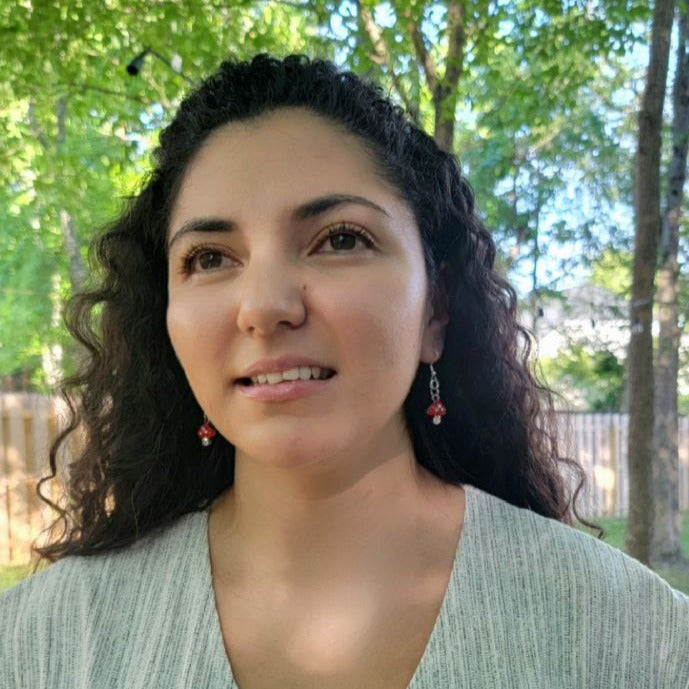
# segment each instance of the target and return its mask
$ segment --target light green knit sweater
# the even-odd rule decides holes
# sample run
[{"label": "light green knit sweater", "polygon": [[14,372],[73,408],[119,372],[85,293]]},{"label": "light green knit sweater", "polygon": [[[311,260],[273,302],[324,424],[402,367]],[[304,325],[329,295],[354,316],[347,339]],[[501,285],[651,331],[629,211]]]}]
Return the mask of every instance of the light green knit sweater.
[{"label": "light green knit sweater", "polygon": [[[673,590],[655,574],[613,548],[564,525],[510,505],[471,486],[466,486],[467,504],[464,527],[447,593],[428,645],[409,689],[555,689],[560,688],[689,689],[689,598]],[[5,592],[0,598],[0,688],[7,689],[237,689],[224,648],[213,595],[207,536],[207,512],[188,514],[168,529],[146,537],[124,551],[93,557],[69,557]]]}]

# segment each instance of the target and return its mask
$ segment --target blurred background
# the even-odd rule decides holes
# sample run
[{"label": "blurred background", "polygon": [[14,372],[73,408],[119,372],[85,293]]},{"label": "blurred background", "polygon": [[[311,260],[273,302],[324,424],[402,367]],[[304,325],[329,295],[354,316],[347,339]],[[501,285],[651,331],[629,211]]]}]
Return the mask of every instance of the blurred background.
[{"label": "blurred background", "polygon": [[[20,563],[28,558],[28,544],[47,520],[34,493],[35,478],[47,472],[47,447],[60,425],[60,407],[53,394],[60,378],[74,370],[78,349],[63,329],[61,314],[66,298],[94,280],[87,249],[91,236],[115,217],[146,176],[160,128],[168,122],[186,92],[228,56],[246,58],[260,52],[318,55],[376,81],[444,148],[456,152],[476,194],[479,211],[498,243],[500,267],[519,292],[521,321],[534,332],[538,366],[548,385],[558,392],[563,441],[586,468],[592,486],[585,503],[587,514],[609,518],[619,545],[646,563],[654,559],[678,573],[673,582],[689,591],[689,526],[689,465],[689,340],[685,326],[689,309],[689,279],[685,270],[689,236],[683,219],[688,117],[682,125],[682,96],[688,105],[685,5],[645,0],[394,0],[385,3],[368,0],[179,0],[169,1],[5,0],[0,6],[0,482],[0,562]],[[635,210],[645,192],[655,195],[664,223],[646,231]],[[660,159],[649,178],[638,164],[637,150],[657,135]],[[656,355],[641,371],[629,345],[644,328]],[[645,428],[649,448],[640,460],[629,456],[631,428]],[[636,290],[634,275],[644,261],[657,288],[646,298]],[[639,128],[659,92],[661,111],[651,136]],[[649,230],[655,243],[643,259],[638,243]],[[650,322],[637,319],[635,308],[648,302]],[[665,68],[648,57],[665,50]]]}]

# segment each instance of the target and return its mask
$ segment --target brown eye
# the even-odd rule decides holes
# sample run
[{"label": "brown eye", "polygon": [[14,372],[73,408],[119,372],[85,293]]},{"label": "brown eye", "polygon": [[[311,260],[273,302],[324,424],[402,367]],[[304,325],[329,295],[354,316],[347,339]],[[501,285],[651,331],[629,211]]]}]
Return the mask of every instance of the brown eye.
[{"label": "brown eye", "polygon": [[194,273],[198,273],[211,272],[226,267],[229,260],[232,265],[232,260],[222,251],[214,248],[200,246],[202,247],[192,247],[182,260],[180,270],[183,275],[190,275]]},{"label": "brown eye", "polygon": [[211,270],[215,268],[218,268],[222,265],[223,255],[216,251],[206,251],[197,255],[198,265],[203,270]]},{"label": "brown eye", "polygon": [[335,250],[350,250],[355,248],[357,236],[350,232],[340,232],[329,235],[328,239],[331,248]]},{"label": "brown eye", "polygon": [[374,241],[366,231],[361,228],[343,223],[329,229],[327,234],[319,243],[317,249],[323,253],[347,253],[356,249],[358,240],[366,250],[374,247]]}]

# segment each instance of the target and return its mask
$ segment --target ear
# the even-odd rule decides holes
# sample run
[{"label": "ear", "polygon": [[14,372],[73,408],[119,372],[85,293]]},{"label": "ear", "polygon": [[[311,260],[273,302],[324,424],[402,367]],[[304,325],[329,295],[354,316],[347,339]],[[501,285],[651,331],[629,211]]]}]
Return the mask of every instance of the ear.
[{"label": "ear", "polygon": [[449,295],[448,297],[450,267],[447,262],[443,262],[440,267],[438,283],[431,291],[427,308],[421,348],[421,354],[420,358],[423,363],[435,363],[442,355],[445,340],[446,326],[450,319],[449,310]]}]

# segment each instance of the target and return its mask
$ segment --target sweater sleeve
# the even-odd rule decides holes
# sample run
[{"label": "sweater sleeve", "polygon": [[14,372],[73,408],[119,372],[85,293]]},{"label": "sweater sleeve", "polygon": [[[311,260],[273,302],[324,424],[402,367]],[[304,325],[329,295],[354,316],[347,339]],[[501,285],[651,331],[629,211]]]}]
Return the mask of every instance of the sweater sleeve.
[{"label": "sweater sleeve", "polygon": [[[689,597],[671,587],[658,575],[621,551],[582,533],[571,531],[567,551],[552,543],[552,554],[557,556],[545,561],[549,563],[544,569],[551,581],[560,581],[565,604],[570,607],[569,637],[578,640],[579,653],[588,652],[588,660],[581,657],[576,664],[581,668],[585,686],[596,687],[604,677],[607,686],[650,687],[654,689],[689,689]],[[561,525],[554,525],[554,533],[562,530]]]},{"label": "sweater sleeve", "polygon": [[[508,658],[510,674],[501,675],[495,686],[508,684],[511,677],[525,678],[519,687],[633,687],[637,689],[689,689],[689,597],[669,586],[660,576],[621,551],[585,533],[522,508],[517,508],[493,496],[479,494],[473,513],[473,537],[470,554],[474,562],[465,572],[464,591],[471,591],[471,598],[462,605],[463,618],[477,621],[496,650],[495,658]],[[474,667],[482,661],[480,643],[471,652]],[[496,664],[483,664],[482,674],[492,673]]]},{"label": "sweater sleeve", "polygon": [[32,576],[0,594],[0,686],[4,689],[40,689],[53,686],[76,687],[75,678],[84,676],[82,665],[85,659],[73,642],[88,635],[89,589],[78,560],[66,560],[53,565],[46,570]]},{"label": "sweater sleeve", "polygon": [[150,533],[128,547],[88,556],[68,556],[0,594],[0,689],[185,689],[198,686],[207,689],[231,689],[232,683],[214,602],[206,536],[207,512],[187,514],[166,527]]},{"label": "sweater sleeve", "polygon": [[585,687],[608,686],[645,687],[656,689],[688,689],[689,679],[689,597],[674,589],[656,573],[621,551],[590,536],[553,522],[551,526],[553,537],[568,529],[569,539],[544,538],[541,545],[551,544],[542,551],[546,580],[560,582],[563,608],[569,607],[568,637],[577,640],[578,650],[572,653],[572,663],[580,668]]},{"label": "sweater sleeve", "polygon": [[658,687],[689,689],[689,597],[671,587],[653,572],[631,560],[631,567],[635,573],[629,577],[629,586],[625,599],[630,607],[640,609],[632,618],[636,623],[631,630],[628,656],[644,658],[647,653],[647,661],[641,671],[646,670]]}]

